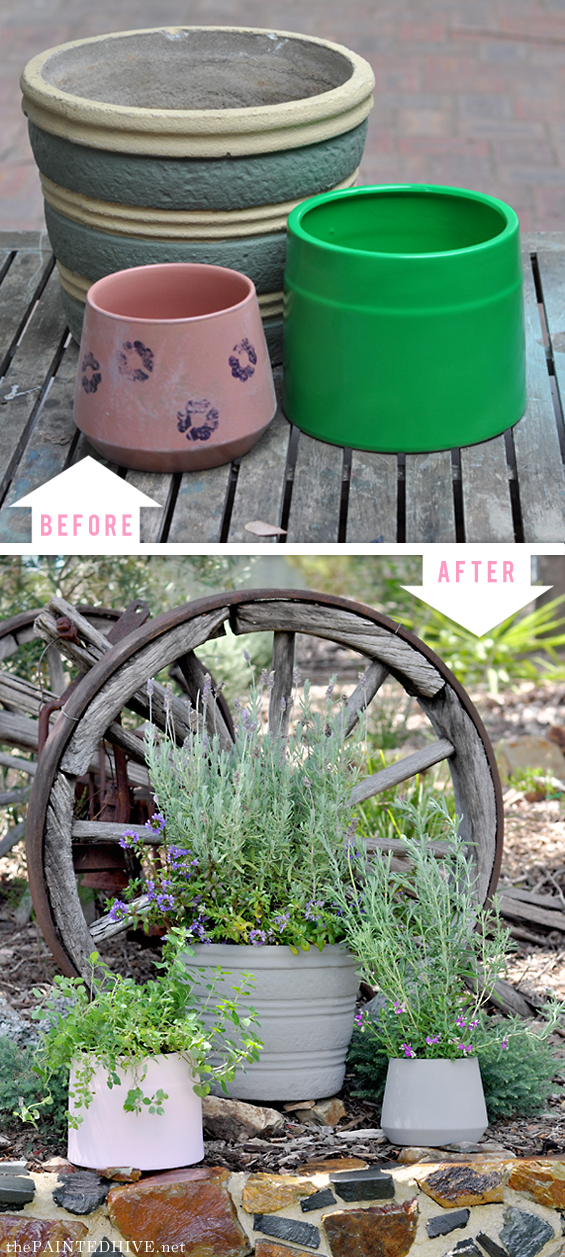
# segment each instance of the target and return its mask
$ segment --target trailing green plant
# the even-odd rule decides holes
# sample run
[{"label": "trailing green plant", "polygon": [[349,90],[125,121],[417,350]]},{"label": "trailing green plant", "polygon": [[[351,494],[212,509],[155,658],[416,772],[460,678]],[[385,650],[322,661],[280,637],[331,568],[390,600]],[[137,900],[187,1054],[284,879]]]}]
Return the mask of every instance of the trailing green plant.
[{"label": "trailing green plant", "polygon": [[34,1045],[21,1046],[8,1037],[0,1037],[0,1124],[5,1125],[15,1116],[21,1116],[24,1111],[33,1111],[36,1115],[35,1123],[39,1134],[46,1136],[66,1130],[66,1114],[68,1099],[68,1069],[53,1077],[48,1096],[44,1095],[42,1082],[34,1068]]},{"label": "trailing green plant", "polygon": [[[173,928],[164,946],[159,976],[141,985],[112,972],[95,951],[91,957],[92,979],[88,982],[82,978],[54,977],[55,993],[31,1014],[46,1026],[33,1055],[33,1069],[43,1087],[44,1098],[19,1107],[23,1120],[37,1121],[45,1104],[49,1104],[58,1079],[73,1067],[75,1077],[69,1092],[72,1106],[67,1115],[68,1123],[76,1128],[82,1120],[80,1109],[89,1107],[93,1097],[92,1082],[97,1065],[106,1071],[108,1088],[121,1085],[120,1073],[134,1069],[136,1086],[130,1086],[124,1098],[124,1110],[138,1112],[144,1104],[150,1113],[163,1114],[164,1092],[145,1096],[142,1086],[148,1057],[169,1053],[181,1053],[201,1080],[193,1084],[197,1095],[207,1095],[213,1082],[225,1086],[234,1076],[237,1067],[257,1058],[261,1045],[250,1025],[257,1020],[252,1009],[241,1019],[237,1011],[237,995],[249,993],[249,988],[233,988],[235,998],[216,998],[216,982],[227,975],[219,967],[211,982],[187,969],[187,931]],[[229,1025],[236,1031],[237,1043],[225,1034]],[[213,1014],[204,1025],[204,1015]]]},{"label": "trailing green plant", "polygon": [[[288,736],[265,730],[262,701],[270,696],[275,674],[263,672],[259,686],[251,685],[248,706],[237,703],[235,745],[224,749],[217,735],[209,736],[205,728],[212,695],[208,677],[197,710],[192,712],[194,731],[180,748],[170,735],[160,741],[152,728],[146,743],[146,756],[159,813],[148,822],[163,838],[156,851],[139,842],[134,831],[126,831],[121,845],[134,850],[144,864],[144,878],[130,886],[129,900],[144,892],[149,909],[146,920],[163,923],[183,922],[193,940],[253,944],[288,944],[295,951],[338,941],[344,936],[339,907],[332,899],[332,860],[344,847],[344,836],[353,814],[349,794],[361,770],[360,741],[344,744],[344,705],[333,700],[333,681],[328,685],[323,710],[312,710],[308,681],[299,702],[299,718]],[[128,897],[114,902],[110,914],[115,920],[128,914]],[[294,702],[300,678],[295,676]]]}]

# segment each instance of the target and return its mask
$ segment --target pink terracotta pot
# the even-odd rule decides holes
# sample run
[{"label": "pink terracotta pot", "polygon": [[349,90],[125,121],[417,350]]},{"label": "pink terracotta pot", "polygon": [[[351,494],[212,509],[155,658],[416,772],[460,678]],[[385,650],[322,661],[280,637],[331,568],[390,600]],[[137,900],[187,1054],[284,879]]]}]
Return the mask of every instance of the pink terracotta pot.
[{"label": "pink terracotta pot", "polygon": [[127,269],[98,280],[88,291],[76,386],[74,415],[77,426],[105,458],[132,469],[166,472],[199,470],[223,464],[250,451],[274,416],[276,405],[272,374],[254,284],[240,272],[209,265],[174,263]]}]

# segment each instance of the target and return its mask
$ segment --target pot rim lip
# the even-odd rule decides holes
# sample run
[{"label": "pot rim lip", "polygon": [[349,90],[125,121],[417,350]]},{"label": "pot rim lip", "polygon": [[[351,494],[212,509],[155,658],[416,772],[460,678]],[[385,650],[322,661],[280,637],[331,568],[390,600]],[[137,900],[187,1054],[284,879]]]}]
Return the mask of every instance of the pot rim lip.
[{"label": "pot rim lip", "polygon": [[457,1058],[445,1057],[436,1057],[432,1058],[418,1057],[408,1057],[404,1056],[398,1057],[388,1057],[388,1063],[399,1063],[413,1066],[416,1065],[426,1065],[451,1064],[458,1065],[478,1062],[478,1056],[475,1054],[463,1056]]},{"label": "pot rim lip", "polygon": [[307,951],[301,949],[296,953],[292,951],[290,945],[286,943],[278,944],[265,944],[257,945],[234,942],[221,943],[215,942],[208,943],[187,942],[187,949],[194,949],[198,948],[209,950],[230,948],[234,953],[246,951],[256,956],[274,954],[280,956],[286,951],[295,957],[306,956],[314,956],[318,958],[331,951],[338,951],[354,960],[358,964],[358,959],[344,941],[332,944],[326,943],[321,950],[313,943]]},{"label": "pot rim lip", "polygon": [[[91,285],[86,294],[86,302],[97,314],[114,321],[154,327],[163,327],[191,325],[199,324],[241,311],[247,306],[253,304],[257,299],[255,285],[248,276],[231,268],[217,266],[205,263],[172,262],[174,263],[157,263],[136,267],[123,269],[102,277]],[[117,314],[106,309],[95,300],[97,294],[91,297],[92,292],[115,277],[142,272],[159,270],[167,270],[180,267],[193,270],[221,271],[245,280],[250,286],[248,293],[241,301],[206,314],[174,318],[150,318],[133,315]]]},{"label": "pot rim lip", "polygon": [[[23,70],[20,81],[24,99],[48,109],[50,113],[68,118],[70,123],[82,121],[92,126],[105,124],[113,129],[117,124],[126,131],[151,132],[161,128],[159,124],[167,123],[166,130],[173,135],[184,135],[188,123],[193,134],[227,136],[236,128],[241,133],[277,129],[284,125],[300,125],[306,113],[309,121],[325,119],[329,115],[338,114],[366,102],[366,117],[372,106],[372,92],[375,81],[371,66],[363,57],[341,44],[315,36],[275,29],[240,26],[196,24],[192,26],[168,25],[107,33],[66,42],[43,51],[29,60]],[[203,109],[173,110],[113,104],[84,97],[57,88],[43,79],[42,70],[52,55],[82,46],[142,35],[160,34],[166,31],[216,31],[273,36],[321,46],[341,55],[351,64],[352,72],[345,82],[324,92],[307,97],[268,105],[259,105],[222,109]]]},{"label": "pot rim lip", "polygon": [[[494,197],[468,189],[445,185],[423,184],[384,184],[380,185],[363,185],[357,187],[321,193],[304,201],[290,212],[287,222],[287,232],[305,244],[334,256],[345,256],[367,259],[417,261],[470,258],[506,243],[519,229],[518,215],[508,204]],[[310,234],[303,225],[303,218],[318,206],[338,199],[383,196],[399,194],[422,198],[440,196],[452,199],[478,202],[498,211],[505,220],[505,227],[497,235],[473,245],[455,249],[418,252],[397,252],[361,249],[322,240]]]}]

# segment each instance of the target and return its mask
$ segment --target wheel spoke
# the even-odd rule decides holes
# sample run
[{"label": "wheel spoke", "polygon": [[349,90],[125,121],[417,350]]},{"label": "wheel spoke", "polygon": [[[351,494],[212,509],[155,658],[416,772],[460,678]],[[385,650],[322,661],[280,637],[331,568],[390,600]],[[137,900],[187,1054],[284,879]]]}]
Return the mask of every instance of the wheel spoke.
[{"label": "wheel spoke", "polygon": [[[228,750],[232,747],[234,738],[233,725],[229,708],[222,696],[217,694],[217,688],[214,678],[210,677],[211,695],[206,707],[206,726],[208,734],[211,738],[217,733],[222,749]],[[184,687],[189,696],[194,707],[201,709],[205,678],[210,675],[202,663],[193,651],[189,651],[178,660],[178,669],[184,681]]]},{"label": "wheel spoke", "polygon": [[348,735],[355,726],[361,714],[368,706],[388,675],[387,667],[377,660],[372,660],[349,699],[346,710],[344,736]]},{"label": "wheel spoke", "polygon": [[454,746],[446,739],[442,739],[415,752],[367,778],[354,787],[350,796],[351,803],[355,805],[360,803],[373,796],[399,784],[420,772],[449,757],[454,753]]},{"label": "wheel spoke", "polygon": [[295,643],[295,632],[282,632],[274,631],[273,638],[272,669],[274,673],[274,684],[270,694],[269,709],[269,729],[272,734],[279,734],[285,738],[288,733],[291,709],[291,701],[293,682]]}]

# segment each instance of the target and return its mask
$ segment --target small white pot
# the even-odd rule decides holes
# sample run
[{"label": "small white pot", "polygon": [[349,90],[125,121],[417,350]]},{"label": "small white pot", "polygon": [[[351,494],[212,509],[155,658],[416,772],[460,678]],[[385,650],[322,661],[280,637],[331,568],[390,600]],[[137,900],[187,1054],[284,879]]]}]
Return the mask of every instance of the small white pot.
[{"label": "small white pot", "polygon": [[407,1058],[391,1059],[389,1063],[380,1125],[390,1141],[398,1145],[439,1146],[454,1142],[478,1140],[487,1128],[488,1120],[478,1059],[471,1057],[458,1060],[437,1059],[429,1060]]},{"label": "small white pot", "polygon": [[[142,1170],[175,1168],[194,1164],[204,1157],[201,1098],[192,1090],[195,1078],[189,1063],[177,1053],[148,1058],[144,1065],[120,1074],[121,1086],[107,1087],[107,1070],[97,1065],[89,1087],[94,1094],[90,1107],[76,1110],[83,1119],[77,1130],[69,1127],[67,1157],[73,1164],[100,1169],[110,1166],[129,1165]],[[129,1088],[141,1085],[144,1095],[152,1096],[161,1088],[169,1097],[163,1102],[164,1114],[150,1114],[147,1106],[142,1106],[142,1113],[125,1112],[123,1107]],[[76,1075],[73,1066],[70,1078],[71,1088]]]}]

